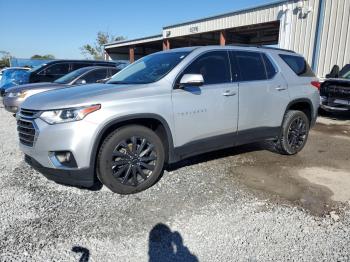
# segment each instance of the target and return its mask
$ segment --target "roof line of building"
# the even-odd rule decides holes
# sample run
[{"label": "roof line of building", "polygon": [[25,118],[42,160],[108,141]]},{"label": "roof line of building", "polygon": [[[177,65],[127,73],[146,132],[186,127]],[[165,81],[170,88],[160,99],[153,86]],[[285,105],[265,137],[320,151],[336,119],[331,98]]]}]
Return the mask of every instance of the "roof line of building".
[{"label": "roof line of building", "polygon": [[256,9],[259,9],[284,3],[290,1],[290,0],[277,0],[264,4],[236,10],[234,11],[213,16],[209,16],[204,18],[193,20],[188,21],[163,27],[163,31],[165,29],[169,29],[175,27],[201,22],[214,19],[221,18],[226,16],[233,15],[244,12]]},{"label": "roof line of building", "polygon": [[155,39],[162,37],[164,36],[161,34],[157,35],[156,35],[144,37],[132,39],[122,40],[109,43],[108,43],[104,45],[105,47],[108,46],[113,45],[126,43],[130,42],[134,42],[146,40],[149,40],[154,38]]}]

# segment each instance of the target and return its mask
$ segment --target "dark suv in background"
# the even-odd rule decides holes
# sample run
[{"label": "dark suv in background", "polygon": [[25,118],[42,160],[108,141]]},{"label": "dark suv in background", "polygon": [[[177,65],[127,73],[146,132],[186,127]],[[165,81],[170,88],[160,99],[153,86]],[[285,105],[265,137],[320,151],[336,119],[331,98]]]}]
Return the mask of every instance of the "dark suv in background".
[{"label": "dark suv in background", "polygon": [[52,82],[61,77],[67,74],[72,71],[85,67],[90,66],[119,66],[123,63],[117,62],[98,61],[80,60],[55,60],[39,66],[39,67],[35,68],[30,71],[29,79],[29,83],[46,82]]}]

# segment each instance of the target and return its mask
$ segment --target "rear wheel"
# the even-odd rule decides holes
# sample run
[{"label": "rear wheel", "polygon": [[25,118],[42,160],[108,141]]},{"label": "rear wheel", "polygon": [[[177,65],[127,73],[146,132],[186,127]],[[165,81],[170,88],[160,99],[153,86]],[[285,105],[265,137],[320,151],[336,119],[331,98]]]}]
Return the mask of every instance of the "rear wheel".
[{"label": "rear wheel", "polygon": [[278,151],[283,154],[289,155],[293,155],[301,151],[305,145],[308,137],[309,132],[310,124],[308,117],[303,112],[295,110],[291,110],[286,112],[282,126],[281,134],[276,144]]},{"label": "rear wheel", "polygon": [[165,156],[163,144],[157,134],[150,129],[143,126],[133,125],[118,129],[106,138],[103,143],[99,152],[98,159],[98,176],[101,182],[114,192],[121,194],[130,194],[142,191],[152,186],[160,177],[162,173],[164,164],[164,156]]}]

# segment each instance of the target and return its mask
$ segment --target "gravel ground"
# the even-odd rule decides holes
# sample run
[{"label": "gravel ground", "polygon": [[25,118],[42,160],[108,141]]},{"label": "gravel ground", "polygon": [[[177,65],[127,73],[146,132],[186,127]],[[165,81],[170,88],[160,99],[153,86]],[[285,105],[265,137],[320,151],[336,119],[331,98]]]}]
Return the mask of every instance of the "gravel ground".
[{"label": "gravel ground", "polygon": [[[123,196],[113,194],[105,188],[93,191],[59,185],[46,179],[25,164],[17,145],[15,119],[0,108],[0,222],[0,261],[7,261],[211,261],[283,261],[287,260],[308,261],[350,261],[350,213],[347,201],[340,203],[331,198],[332,192],[324,186],[314,185],[292,173],[285,174],[288,180],[283,180],[272,189],[264,185],[269,183],[268,174],[282,174],[281,170],[289,160],[254,145],[218,152],[185,161],[166,172],[160,182],[147,191],[135,195]],[[312,133],[304,154],[293,159],[290,165],[300,165],[300,169],[320,162],[334,169],[340,166],[349,174],[350,167],[346,163],[348,155],[341,155],[342,159],[332,162],[325,161],[329,156],[317,158],[309,164],[301,158],[311,152],[325,140],[331,157],[338,158],[331,150],[339,150],[338,145],[350,144],[345,138],[337,137],[328,142],[330,135],[321,129]],[[303,189],[288,195],[283,194],[290,185]],[[321,204],[328,208],[314,210],[312,206]],[[249,174],[262,174],[260,179]],[[342,151],[349,152],[347,147]],[[278,191],[279,186],[285,189]]]}]

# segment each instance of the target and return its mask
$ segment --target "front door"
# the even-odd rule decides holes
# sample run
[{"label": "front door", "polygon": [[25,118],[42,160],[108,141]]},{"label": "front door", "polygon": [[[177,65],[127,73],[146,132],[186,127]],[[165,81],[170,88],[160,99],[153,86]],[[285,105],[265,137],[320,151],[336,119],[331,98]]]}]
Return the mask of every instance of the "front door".
[{"label": "front door", "polygon": [[238,112],[238,84],[231,80],[230,64],[227,51],[212,51],[201,55],[190,64],[177,79],[178,83],[184,74],[202,74],[205,84],[199,87],[191,86],[180,89],[174,89],[172,93],[172,98],[175,128],[175,147],[192,147],[193,150],[207,151],[229,145],[234,142],[234,135],[237,130]]}]

